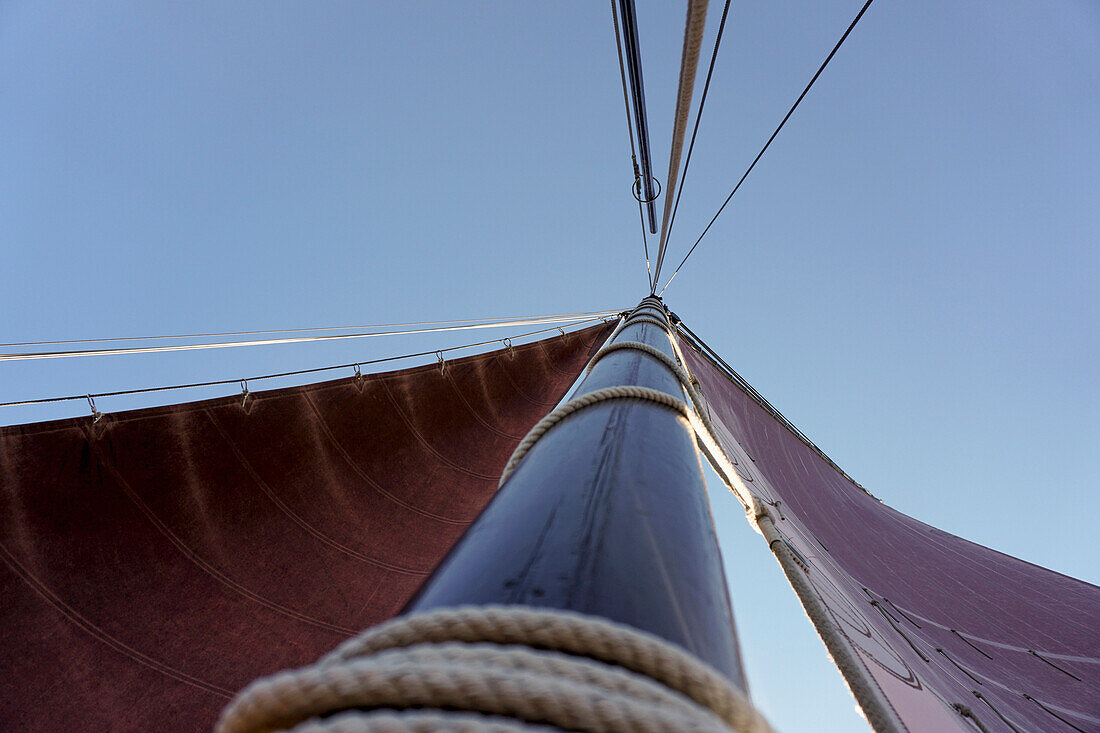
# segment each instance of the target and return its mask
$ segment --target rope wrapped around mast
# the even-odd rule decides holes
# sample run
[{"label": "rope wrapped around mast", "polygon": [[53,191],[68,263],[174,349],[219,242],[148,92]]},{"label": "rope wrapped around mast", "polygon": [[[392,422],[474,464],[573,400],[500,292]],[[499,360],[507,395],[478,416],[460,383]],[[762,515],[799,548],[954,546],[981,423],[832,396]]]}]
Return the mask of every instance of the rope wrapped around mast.
[{"label": "rope wrapped around mast", "polygon": [[712,733],[769,733],[772,729],[751,703],[718,672],[685,651],[654,636],[608,620],[568,611],[507,606],[449,608],[392,620],[352,638],[313,666],[282,673],[251,683],[224,711],[215,733],[255,733],[292,730],[296,733],[367,733],[445,730],[475,733],[567,730],[587,733],[689,731]]}]

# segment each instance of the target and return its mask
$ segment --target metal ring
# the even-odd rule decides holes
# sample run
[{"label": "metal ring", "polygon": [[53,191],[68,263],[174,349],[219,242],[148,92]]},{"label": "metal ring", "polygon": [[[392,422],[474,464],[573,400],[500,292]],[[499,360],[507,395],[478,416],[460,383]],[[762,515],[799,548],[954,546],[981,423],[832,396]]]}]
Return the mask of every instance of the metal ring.
[{"label": "metal ring", "polygon": [[639,203],[646,204],[651,203],[657,199],[661,194],[662,188],[659,180],[652,176],[651,177],[651,181],[657,185],[657,191],[653,198],[647,200],[640,197],[641,189],[640,185],[641,181],[641,178],[636,178],[632,187],[632,194]]}]

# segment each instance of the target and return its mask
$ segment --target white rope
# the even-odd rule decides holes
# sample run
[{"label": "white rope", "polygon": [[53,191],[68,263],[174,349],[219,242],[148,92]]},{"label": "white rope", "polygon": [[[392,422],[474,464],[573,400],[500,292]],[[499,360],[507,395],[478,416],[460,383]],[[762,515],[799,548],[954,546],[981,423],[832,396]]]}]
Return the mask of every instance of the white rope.
[{"label": "white rope", "polygon": [[500,480],[500,486],[504,483],[533,446],[548,431],[567,417],[582,409],[606,400],[623,399],[639,399],[651,401],[679,412],[689,423],[705,456],[747,510],[758,501],[745,485],[715,438],[715,431],[706,413],[704,400],[696,388],[694,378],[682,367],[683,355],[669,325],[649,316],[632,314],[623,321],[620,330],[636,322],[649,322],[665,328],[677,356],[675,360],[655,347],[641,342],[613,342],[602,348],[593,358],[587,368],[589,373],[594,365],[607,354],[620,349],[633,349],[649,354],[669,369],[678,380],[693,404],[694,410],[681,400],[661,391],[639,386],[618,386],[596,390],[569,401],[554,410],[533,427],[516,448],[505,467]]},{"label": "white rope", "polygon": [[624,324],[624,328],[631,325],[644,322],[651,323],[660,327],[669,332],[671,328],[667,322],[647,315],[641,314],[643,315],[632,316],[627,318]]},{"label": "white rope", "polygon": [[694,405],[694,409],[681,400],[661,391],[650,388],[631,385],[623,385],[595,390],[569,401],[554,410],[533,427],[516,448],[503,471],[500,481],[500,486],[509,478],[529,451],[548,431],[567,417],[594,404],[608,400],[629,399],[650,401],[678,412],[689,424],[705,456],[747,510],[762,505],[746,486],[722,450],[714,435],[714,429],[702,408],[704,401],[692,383],[691,376],[665,354],[660,362],[666,366],[677,376]]},{"label": "white rope", "polygon": [[431,328],[314,336],[308,336],[228,342],[83,350],[6,354],[0,354],[0,361],[14,361],[42,359],[184,351],[296,343],[431,333],[451,331],[460,331],[555,323],[572,324],[579,321],[611,315],[615,315],[618,311],[605,311],[592,315],[550,316],[497,322],[435,327]]},{"label": "white rope", "polygon": [[697,388],[697,383],[691,375],[681,365],[683,361],[683,356],[679,349],[674,337],[670,337],[677,354],[676,358],[671,357],[658,349],[646,343],[630,341],[612,343],[602,349],[594,355],[587,368],[587,372],[591,372],[595,364],[607,354],[619,350],[636,350],[647,354],[656,359],[670,371],[678,380],[691,400],[702,424],[707,432],[713,434],[713,426],[704,415],[705,403]]},{"label": "white rope", "polygon": [[653,278],[658,283],[667,246],[668,229],[688,120],[706,19],[708,0],[689,0],[687,11],[676,107],[667,181],[664,191],[665,197],[661,231]]},{"label": "white rope", "polygon": [[503,471],[499,484],[503,485],[529,451],[545,433],[567,417],[581,410],[604,401],[619,400],[639,400],[653,402],[678,412],[686,418],[690,410],[684,402],[664,392],[652,388],[630,385],[621,385],[596,390],[586,393],[563,404],[545,416],[539,423],[534,426],[517,446]]},{"label": "white rope", "polygon": [[[248,377],[244,379],[236,378],[184,384],[180,384],[96,393],[33,399],[0,403],[0,408],[18,406],[24,406],[93,398],[130,395],[234,384],[244,381],[249,382],[324,372],[340,369],[355,369],[357,374],[360,366],[385,363],[431,355],[442,357],[442,353],[448,353],[491,344],[503,343],[506,339],[492,339],[437,350],[411,353],[344,364],[312,368]],[[510,338],[516,339],[539,335],[553,331],[561,331],[561,328],[548,328],[516,335]],[[570,326],[582,326],[590,321],[583,321]]]},{"label": "white rope", "polygon": [[126,337],[44,341],[3,343],[0,348],[70,344],[81,344],[205,338],[214,338],[271,334],[323,332],[341,330],[390,329],[417,326],[431,326],[460,324],[499,323],[518,320],[557,322],[552,319],[565,319],[591,317],[601,317],[613,314],[617,311],[597,311],[522,317],[484,318],[363,325],[334,326],[326,327],[245,331]]},{"label": "white rope", "polygon": [[775,526],[774,518],[762,504],[757,504],[751,518],[754,525],[764,536],[815,629],[825,645],[833,661],[859,705],[872,729],[878,733],[903,733],[907,728],[868,671],[865,664],[831,616],[830,611],[808,578],[809,570],[802,567]]},{"label": "white rope", "polygon": [[[449,608],[390,621],[349,640],[314,666],[283,673],[250,684],[223,712],[215,733],[252,733],[291,729],[301,732],[446,730],[493,731],[530,730],[500,720],[511,717],[519,726],[535,725],[595,733],[618,731],[689,731],[763,733],[772,730],[746,697],[730,685],[722,675],[687,652],[647,633],[600,618],[567,611],[510,606]],[[367,728],[381,707],[392,728]],[[440,723],[434,728],[416,720],[426,715],[442,722],[459,715],[455,723]]]},{"label": "white rope", "polygon": [[598,362],[605,356],[618,350],[634,350],[643,352],[657,359],[674,372],[680,368],[677,362],[659,349],[643,342],[633,341],[622,341],[611,343],[604,347],[593,356],[586,369],[586,373],[590,373]]},{"label": "white rope", "polygon": [[653,313],[660,320],[665,320],[666,318],[665,312],[663,308],[652,304],[641,304],[632,313],[636,315],[642,315],[648,313]]},{"label": "white rope", "polygon": [[510,719],[476,713],[447,712],[416,710],[407,711],[378,710],[369,712],[359,711],[346,712],[323,718],[312,718],[294,727],[291,733],[560,733],[560,728],[541,725],[529,724]]}]

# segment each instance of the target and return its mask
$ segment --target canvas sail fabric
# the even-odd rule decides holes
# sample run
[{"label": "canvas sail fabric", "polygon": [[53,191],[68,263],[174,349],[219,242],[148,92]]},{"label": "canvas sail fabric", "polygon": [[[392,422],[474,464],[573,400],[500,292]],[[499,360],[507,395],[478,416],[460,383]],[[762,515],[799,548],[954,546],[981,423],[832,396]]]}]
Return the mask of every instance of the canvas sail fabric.
[{"label": "canvas sail fabric", "polygon": [[833,623],[864,665],[862,677],[878,687],[910,732],[979,730],[955,705],[964,706],[988,731],[1100,731],[1100,588],[992,550],[931,527],[886,506],[840,472],[768,409],[689,343],[684,343],[685,360],[700,386],[722,447],[751,491],[770,505],[780,534],[804,564],[807,577],[826,606]]},{"label": "canvas sail fabric", "polygon": [[106,415],[95,425],[90,417],[0,428],[0,726],[6,730],[209,730],[230,696],[255,677],[312,662],[346,638],[397,613],[496,491],[499,474],[520,438],[563,397],[612,326],[600,325],[551,339],[433,365],[252,394],[243,408],[241,396]]}]

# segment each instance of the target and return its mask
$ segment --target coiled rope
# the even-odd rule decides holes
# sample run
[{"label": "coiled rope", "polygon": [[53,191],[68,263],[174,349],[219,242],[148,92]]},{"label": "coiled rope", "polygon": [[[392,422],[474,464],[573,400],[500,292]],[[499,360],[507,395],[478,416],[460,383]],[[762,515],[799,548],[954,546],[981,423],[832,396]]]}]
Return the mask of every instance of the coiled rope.
[{"label": "coiled rope", "polygon": [[629,325],[646,322],[659,326],[667,331],[669,327],[668,324],[654,317],[643,314],[630,317],[624,323],[624,328]]},{"label": "coiled rope", "polygon": [[501,474],[499,485],[503,485],[529,451],[548,431],[567,417],[585,408],[598,403],[613,400],[639,400],[653,402],[679,413],[687,419],[690,410],[684,402],[662,391],[646,387],[631,385],[621,385],[592,391],[563,404],[551,412],[535,425],[517,446]]},{"label": "coiled rope", "polygon": [[223,712],[215,733],[260,733],[283,730],[314,733],[440,730],[495,731],[573,730],[587,733],[685,731],[764,733],[772,729],[744,695],[731,686],[722,675],[683,650],[649,634],[604,619],[567,611],[507,606],[449,608],[392,620],[349,640],[313,666],[278,674],[249,684]]}]

